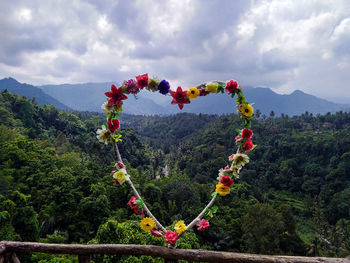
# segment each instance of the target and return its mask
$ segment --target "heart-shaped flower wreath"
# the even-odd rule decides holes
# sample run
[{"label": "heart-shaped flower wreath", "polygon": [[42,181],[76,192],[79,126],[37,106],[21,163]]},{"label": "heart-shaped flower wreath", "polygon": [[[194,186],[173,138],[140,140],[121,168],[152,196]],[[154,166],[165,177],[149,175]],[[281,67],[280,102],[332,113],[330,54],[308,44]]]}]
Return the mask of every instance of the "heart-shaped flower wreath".
[{"label": "heart-shaped flower wreath", "polygon": [[[243,166],[250,161],[246,153],[255,148],[252,139],[253,133],[251,129],[251,122],[254,112],[252,105],[248,103],[243,95],[242,89],[235,80],[230,80],[226,82],[216,81],[201,84],[188,90],[183,90],[179,86],[176,91],[170,90],[170,85],[168,81],[148,78],[148,74],[136,76],[136,80],[132,79],[123,82],[122,86],[118,88],[114,85],[111,86],[111,91],[104,93],[108,98],[101,108],[105,113],[107,117],[107,123],[97,130],[97,138],[106,144],[112,143],[117,157],[118,161],[115,165],[117,170],[113,172],[113,182],[118,185],[128,183],[134,194],[127,204],[134,212],[139,214],[142,219],[140,223],[141,228],[156,237],[164,237],[169,246],[174,247],[179,237],[197,225],[197,230],[202,231],[206,229],[210,226],[208,219],[216,212],[217,207],[213,205],[217,195],[224,196],[230,193],[230,187],[234,184],[234,180],[239,177],[239,173]],[[130,177],[127,173],[125,165],[123,163],[117,144],[120,140],[121,135],[114,133],[120,128],[120,123],[118,119],[119,115],[122,111],[123,100],[129,98],[124,94],[136,94],[144,88],[153,92],[158,92],[164,95],[170,94],[173,99],[171,104],[177,104],[181,110],[185,104],[189,104],[194,99],[201,96],[205,96],[211,93],[229,93],[233,99],[236,94],[237,111],[242,121],[243,129],[238,130],[238,134],[235,138],[237,149],[236,153],[228,157],[231,164],[220,170],[217,178],[218,182],[216,189],[211,195],[211,199],[207,205],[195,219],[186,226],[183,220],[177,222],[174,226],[174,231],[166,230],[152,214],[134,186]]]}]

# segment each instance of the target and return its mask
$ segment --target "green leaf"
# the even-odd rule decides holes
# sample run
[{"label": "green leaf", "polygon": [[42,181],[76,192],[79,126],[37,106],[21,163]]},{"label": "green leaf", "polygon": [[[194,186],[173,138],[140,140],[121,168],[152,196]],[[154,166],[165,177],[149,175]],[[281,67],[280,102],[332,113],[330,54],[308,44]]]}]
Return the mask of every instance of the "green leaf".
[{"label": "green leaf", "polygon": [[225,93],[224,92],[224,87],[225,85],[221,83],[219,84],[218,85],[217,92]]},{"label": "green leaf", "polygon": [[120,134],[116,134],[114,135],[115,141],[116,143],[123,140],[120,138],[123,136]]},{"label": "green leaf", "polygon": [[211,197],[217,196],[218,193],[217,192],[213,192],[211,195]]},{"label": "green leaf", "polygon": [[215,214],[217,212],[218,208],[219,207],[215,205],[210,208],[210,209],[213,214]]},{"label": "green leaf", "polygon": [[143,200],[142,199],[138,199],[136,202],[138,207],[141,208],[143,207]]}]

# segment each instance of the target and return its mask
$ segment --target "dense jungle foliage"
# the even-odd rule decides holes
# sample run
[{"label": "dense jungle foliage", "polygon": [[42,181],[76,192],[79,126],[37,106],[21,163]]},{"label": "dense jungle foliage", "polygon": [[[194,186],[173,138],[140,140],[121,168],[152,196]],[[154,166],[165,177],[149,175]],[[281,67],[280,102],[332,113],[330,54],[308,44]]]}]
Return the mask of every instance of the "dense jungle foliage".
[{"label": "dense jungle foliage", "polygon": [[[179,242],[179,248],[199,248],[252,253],[342,257],[350,253],[350,113],[339,113],[313,116],[307,113],[294,117],[283,115],[279,118],[269,117],[258,118],[253,121],[254,143],[259,146],[249,154],[251,161],[242,171],[240,180],[235,183],[234,191],[215,202],[220,208],[210,221],[211,227],[203,232],[195,230],[184,235]],[[163,241],[150,235],[139,227],[138,218],[126,204],[132,195],[130,188],[113,185],[111,173],[115,160],[112,147],[98,142],[95,131],[105,122],[102,115],[90,113],[60,111],[53,106],[40,107],[33,101],[2,91],[0,95],[0,240],[36,241],[58,243],[125,243],[165,245]],[[178,220],[190,221],[200,212],[208,201],[215,185],[218,170],[228,164],[227,156],[235,151],[234,138],[241,124],[237,115],[214,116],[202,114],[179,114],[166,117],[121,115],[122,141],[119,146],[124,161],[135,184],[155,216],[167,226]],[[77,260],[70,256],[58,256],[37,253],[20,257],[26,262],[73,262]],[[161,260],[147,257],[117,256],[95,256],[94,262],[157,262]]]}]

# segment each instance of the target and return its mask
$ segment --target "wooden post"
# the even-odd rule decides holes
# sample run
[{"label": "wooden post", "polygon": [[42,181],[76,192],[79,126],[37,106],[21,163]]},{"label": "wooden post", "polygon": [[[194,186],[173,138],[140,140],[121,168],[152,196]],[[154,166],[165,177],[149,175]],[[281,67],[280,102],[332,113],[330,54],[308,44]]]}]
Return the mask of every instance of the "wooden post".
[{"label": "wooden post", "polygon": [[0,245],[0,257],[4,251],[5,252],[6,249],[4,245]]},{"label": "wooden post", "polygon": [[11,258],[13,263],[20,263],[20,261],[14,252],[13,254],[12,252]]},{"label": "wooden post", "polygon": [[78,262],[81,263],[90,263],[90,255],[78,255]]},{"label": "wooden post", "polygon": [[11,253],[4,253],[3,255],[4,263],[12,263],[11,257]]}]

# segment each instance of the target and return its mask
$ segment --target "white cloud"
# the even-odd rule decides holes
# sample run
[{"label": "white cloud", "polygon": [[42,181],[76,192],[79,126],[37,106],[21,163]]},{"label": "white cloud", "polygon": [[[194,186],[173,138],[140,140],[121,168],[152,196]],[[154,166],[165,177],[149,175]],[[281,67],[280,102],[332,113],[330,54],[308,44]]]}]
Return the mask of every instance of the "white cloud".
[{"label": "white cloud", "polygon": [[237,78],[244,85],[262,85],[270,87],[279,92],[284,93],[299,89],[312,94],[324,97],[334,97],[334,93],[350,98],[348,88],[350,81],[350,2],[346,0],[312,0],[308,1],[294,0],[247,1],[213,0],[177,0],[157,1],[153,0],[131,1],[110,0],[100,1],[42,1],[36,0],[30,1],[19,0],[0,2],[0,31],[3,40],[0,44],[0,77],[12,76],[22,81],[35,84],[123,80],[145,72],[165,78],[185,87],[208,80]]},{"label": "white cloud", "polygon": [[22,23],[23,22],[28,22],[32,20],[32,14],[31,10],[26,8],[21,8],[23,9],[19,9],[17,13],[16,12],[15,16],[18,21],[18,22]]}]

